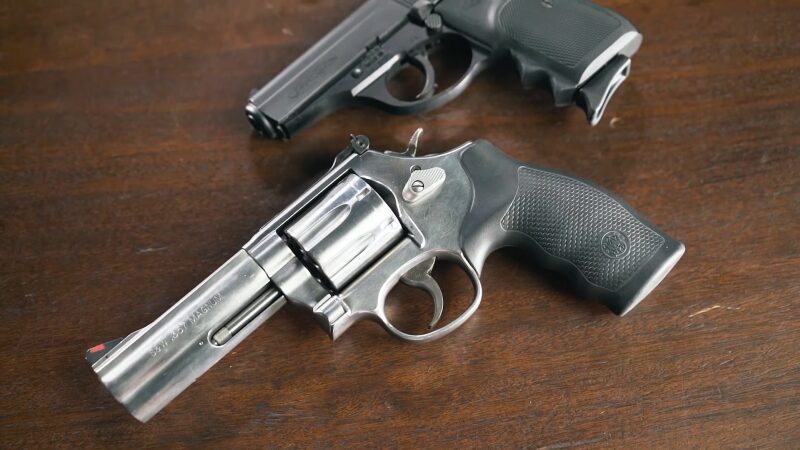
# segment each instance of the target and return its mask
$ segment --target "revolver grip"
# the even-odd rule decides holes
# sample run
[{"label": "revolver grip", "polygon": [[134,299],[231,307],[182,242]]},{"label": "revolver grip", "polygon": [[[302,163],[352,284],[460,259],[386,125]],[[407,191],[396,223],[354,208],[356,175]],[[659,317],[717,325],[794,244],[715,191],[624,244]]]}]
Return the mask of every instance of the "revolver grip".
[{"label": "revolver grip", "polygon": [[546,268],[558,271],[569,277],[572,284],[579,293],[602,302],[618,315],[627,313],[658,285],[684,253],[684,245],[661,231],[612,194],[587,181],[556,171],[522,164],[510,158],[487,141],[477,141],[463,152],[461,162],[473,184],[474,196],[472,208],[462,227],[462,240],[465,253],[479,272],[487,256],[497,248],[512,246],[527,249],[535,261]]},{"label": "revolver grip", "polygon": [[[597,122],[609,98],[621,81],[617,75],[600,72],[617,70],[623,79],[627,76],[628,60],[638,49],[642,40],[641,35],[632,24],[619,14],[586,0],[444,0],[435,8],[447,24],[497,51],[509,52],[515,62],[524,88],[542,84],[550,86],[557,106],[565,106],[577,101],[576,92],[596,75],[608,80],[605,85],[590,88],[601,93],[603,104],[582,105],[593,124]],[[619,54],[627,60],[623,67],[605,68]]]}]

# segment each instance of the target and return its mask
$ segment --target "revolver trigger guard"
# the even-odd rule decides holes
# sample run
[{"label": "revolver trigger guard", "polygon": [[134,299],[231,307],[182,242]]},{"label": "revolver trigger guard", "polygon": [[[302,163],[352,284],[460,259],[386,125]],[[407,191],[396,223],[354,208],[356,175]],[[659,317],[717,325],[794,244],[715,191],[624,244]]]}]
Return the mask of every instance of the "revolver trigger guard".
[{"label": "revolver trigger guard", "polygon": [[[422,342],[431,341],[442,337],[453,331],[467,321],[478,310],[482,296],[482,288],[478,274],[466,260],[460,258],[459,263],[472,282],[474,290],[474,297],[472,302],[468,308],[463,312],[456,319],[444,326],[424,334],[412,334],[406,333],[398,329],[388,320],[383,311],[379,312],[378,319],[387,332],[400,339],[412,342]],[[423,273],[428,277],[435,262],[435,258],[431,258],[414,267],[405,275],[401,277],[400,281],[409,285],[427,290],[425,287],[415,285],[413,283],[419,280],[418,273]],[[441,294],[438,284],[431,278],[436,287],[435,288]],[[408,273],[412,273],[412,279],[408,278]],[[434,311],[434,322],[438,320]]]},{"label": "revolver trigger guard", "polygon": [[430,274],[435,264],[436,259],[432,258],[414,267],[401,277],[400,281],[409,286],[418,288],[427,292],[432,298],[434,305],[434,310],[432,319],[430,323],[429,328],[433,329],[440,319],[443,312],[443,295],[440,287],[436,281]]}]

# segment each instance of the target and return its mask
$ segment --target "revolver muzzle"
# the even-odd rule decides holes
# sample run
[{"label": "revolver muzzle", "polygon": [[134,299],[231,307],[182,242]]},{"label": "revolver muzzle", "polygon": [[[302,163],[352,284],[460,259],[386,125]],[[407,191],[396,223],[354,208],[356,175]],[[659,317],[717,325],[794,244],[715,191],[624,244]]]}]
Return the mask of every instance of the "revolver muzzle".
[{"label": "revolver muzzle", "polygon": [[[284,305],[285,301],[276,289],[269,287],[269,279],[260,266],[243,250],[241,250],[154,322],[130,335],[111,348],[102,348],[107,352],[98,358],[92,353],[101,346],[88,350],[87,357],[100,380],[118,401],[123,404],[139,421],[145,422],[151,418],[248,335]],[[223,345],[215,345],[210,337],[222,327],[229,319],[255,300],[270,305]]]}]

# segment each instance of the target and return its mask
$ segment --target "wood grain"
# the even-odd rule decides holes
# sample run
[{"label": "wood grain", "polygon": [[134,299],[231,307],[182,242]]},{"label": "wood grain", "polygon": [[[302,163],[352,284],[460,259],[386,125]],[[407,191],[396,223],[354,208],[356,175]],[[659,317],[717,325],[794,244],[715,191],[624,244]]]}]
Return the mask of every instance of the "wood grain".
[{"label": "wood grain", "polygon": [[[800,447],[800,145],[800,7],[796,0],[697,0],[603,1],[635,22],[646,38],[630,79],[620,90],[599,127],[589,129],[577,108],[555,110],[545,91],[524,91],[508,67],[488,71],[458,100],[425,116],[397,117],[361,107],[332,115],[289,142],[273,142],[253,136],[241,110],[250,88],[262,85],[358,5],[360,0],[104,1],[4,1],[0,11],[0,364],[0,448],[257,448],[262,447],[795,448]],[[438,152],[482,136],[521,160],[571,172],[611,189],[688,247],[685,257],[660,287],[631,314],[620,320],[599,305],[576,298],[559,278],[528,264],[525,253],[503,249],[486,262],[482,308],[461,330],[437,342],[413,346],[392,339],[373,323],[360,323],[333,344],[309,317],[283,310],[145,426],[137,422],[105,392],[83,360],[84,348],[146,325],[229,257],[259,226],[284,207],[326,169],[351,132],[366,133],[377,147],[398,149],[418,125],[426,127],[422,152]],[[458,279],[446,276],[445,289],[459,293]]]}]

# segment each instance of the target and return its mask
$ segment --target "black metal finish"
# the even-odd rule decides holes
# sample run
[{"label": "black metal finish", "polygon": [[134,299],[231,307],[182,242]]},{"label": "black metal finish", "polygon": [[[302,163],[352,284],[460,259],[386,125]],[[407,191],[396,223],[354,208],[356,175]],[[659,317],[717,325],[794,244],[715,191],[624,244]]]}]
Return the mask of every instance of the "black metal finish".
[{"label": "black metal finish", "polygon": [[[443,105],[461,94],[476,76],[498,58],[510,57],[515,61],[524,87],[542,85],[550,87],[557,107],[576,103],[586,111],[591,123],[596,123],[612,91],[604,98],[596,101],[596,95],[579,95],[581,87],[595,77],[614,56],[630,57],[638,48],[641,37],[627,20],[615,13],[585,0],[542,2],[530,0],[447,0],[435,1],[369,0],[272,80],[252,94],[246,107],[247,117],[258,132],[270,138],[286,139],[328,113],[354,104],[369,104],[395,114],[421,113]],[[440,45],[445,39],[454,37],[466,41],[472,48],[470,66],[458,81],[440,92],[434,92],[435,73],[427,58],[427,52]],[[388,80],[407,65],[415,65],[425,73],[425,87],[418,98],[408,101],[396,98],[387,89]],[[619,44],[624,37],[636,35],[635,39],[623,48]],[[604,93],[610,90],[595,86],[594,90]]]}]

